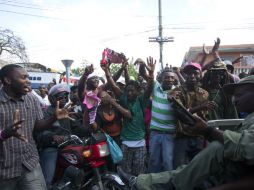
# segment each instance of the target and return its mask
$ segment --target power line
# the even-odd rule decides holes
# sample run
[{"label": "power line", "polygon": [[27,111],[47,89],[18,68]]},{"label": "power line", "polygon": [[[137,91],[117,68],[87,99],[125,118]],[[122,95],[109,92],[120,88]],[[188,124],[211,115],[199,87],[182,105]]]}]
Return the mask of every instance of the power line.
[{"label": "power line", "polygon": [[194,30],[192,29],[198,30],[202,30],[205,28],[197,27],[166,27],[163,29],[167,29],[178,30]]},{"label": "power line", "polygon": [[53,11],[53,9],[49,9],[36,7],[25,6],[21,5],[17,5],[13,4],[5,3],[0,2],[0,4],[6,5],[9,6],[18,7],[30,9],[42,10],[46,10]]},{"label": "power line", "polygon": [[[26,5],[34,7],[40,8],[40,6],[36,4],[26,3],[20,1],[6,0],[2,0],[2,2],[9,3],[13,3],[19,5]],[[55,7],[47,7],[47,9],[62,9],[58,7],[53,6]]]},{"label": "power line", "polygon": [[139,32],[132,33],[124,34],[120,36],[117,36],[113,37],[100,40],[101,44],[102,43],[118,39],[124,37],[126,37],[136,35],[142,34],[154,31],[156,31],[156,29],[150,29],[152,30],[148,30]]},{"label": "power line", "polygon": [[63,20],[65,19],[55,17],[51,17],[38,15],[30,14],[28,13],[18,12],[6,10],[2,10],[0,9],[1,12],[4,12],[16,14],[29,16],[43,18],[48,19],[59,20]]},{"label": "power line", "polygon": [[[216,23],[222,22],[223,24],[223,21],[219,20],[212,20],[208,21],[205,21],[191,22],[175,23],[169,23],[164,25],[164,26],[168,26],[177,25],[175,26],[182,25],[194,25],[199,24],[197,25],[201,24]],[[253,18],[247,17],[249,18],[243,18],[239,19],[239,21],[246,20],[254,20],[254,18]]]}]

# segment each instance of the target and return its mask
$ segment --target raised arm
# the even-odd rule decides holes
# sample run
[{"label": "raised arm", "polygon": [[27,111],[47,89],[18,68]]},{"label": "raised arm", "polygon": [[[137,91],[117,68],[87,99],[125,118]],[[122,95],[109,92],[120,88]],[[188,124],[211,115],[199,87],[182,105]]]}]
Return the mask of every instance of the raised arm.
[{"label": "raised arm", "polygon": [[202,71],[207,70],[209,70],[213,65],[216,60],[221,60],[221,58],[220,58],[218,50],[220,45],[220,38],[216,38],[218,39],[216,40],[212,50],[212,55],[213,53],[214,60],[204,65],[202,65]]},{"label": "raised arm", "polygon": [[124,72],[125,66],[123,63],[121,67],[112,77],[115,82],[120,78],[123,72]]},{"label": "raised arm", "polygon": [[91,65],[86,67],[85,70],[85,71],[81,77],[78,84],[78,95],[81,102],[83,101],[84,95],[85,86],[87,78],[89,74],[93,73],[94,69],[92,63]]},{"label": "raised arm", "polygon": [[146,71],[146,67],[145,62],[141,59],[137,59],[134,64],[135,65],[139,65],[139,75],[143,77],[145,81],[148,81],[148,75]]},{"label": "raised arm", "polygon": [[208,55],[209,55],[209,52],[206,48],[204,43],[203,45],[203,56],[200,62],[200,65],[203,66]]},{"label": "raised arm", "polygon": [[125,83],[127,84],[130,80],[130,78],[128,70],[128,61],[126,58],[123,64],[124,66],[124,71]]},{"label": "raised arm", "polygon": [[149,74],[147,78],[147,83],[148,81],[147,87],[144,93],[144,97],[148,99],[149,98],[150,98],[153,88],[154,76],[154,72],[156,63],[156,59],[155,61],[152,57],[148,57],[147,59],[147,63],[146,68],[147,69]]},{"label": "raised arm", "polygon": [[121,96],[122,92],[121,90],[116,84],[112,77],[110,72],[108,63],[101,65],[102,70],[104,71],[108,82],[110,87],[111,87],[116,96],[119,96],[117,97]]},{"label": "raised arm", "polygon": [[243,57],[244,56],[241,56],[237,58],[233,61],[232,60],[232,64],[236,64],[236,63],[240,62]]},{"label": "raised arm", "polygon": [[[126,64],[123,62],[121,67],[112,77],[115,82],[119,79],[123,72],[127,73],[126,72],[125,70],[126,68]],[[100,90],[102,91],[108,89],[109,85],[108,81],[107,83],[104,84],[100,86]],[[127,83],[126,79],[125,82]]]},{"label": "raised arm", "polygon": [[181,85],[183,85],[185,82],[185,80],[181,73],[179,68],[177,67],[173,67],[173,71],[177,76]]},{"label": "raised arm", "polygon": [[124,108],[119,104],[116,102],[116,100],[111,97],[108,93],[104,92],[102,92],[100,97],[103,103],[104,102],[109,103],[118,111],[123,115],[123,117],[130,119],[132,118],[132,116],[130,110]]}]

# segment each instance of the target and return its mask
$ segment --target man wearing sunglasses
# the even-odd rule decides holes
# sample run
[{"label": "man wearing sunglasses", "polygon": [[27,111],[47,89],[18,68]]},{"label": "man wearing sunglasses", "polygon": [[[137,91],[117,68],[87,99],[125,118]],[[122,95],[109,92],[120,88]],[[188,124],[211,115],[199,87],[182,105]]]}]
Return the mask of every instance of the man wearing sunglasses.
[{"label": "man wearing sunglasses", "polygon": [[[36,136],[38,146],[41,165],[45,180],[48,188],[50,188],[54,176],[57,157],[57,152],[58,152],[57,148],[58,144],[62,143],[67,135],[71,135],[69,134],[72,133],[71,121],[74,120],[69,116],[65,118],[59,119],[54,122],[47,130],[40,131]],[[49,100],[51,104],[44,112],[44,118],[48,118],[53,116],[56,108],[65,109],[68,114],[71,114],[70,109],[72,108],[70,104],[66,105],[69,101],[69,96],[70,90],[68,86],[63,84],[57,84],[50,89],[49,94]]]}]

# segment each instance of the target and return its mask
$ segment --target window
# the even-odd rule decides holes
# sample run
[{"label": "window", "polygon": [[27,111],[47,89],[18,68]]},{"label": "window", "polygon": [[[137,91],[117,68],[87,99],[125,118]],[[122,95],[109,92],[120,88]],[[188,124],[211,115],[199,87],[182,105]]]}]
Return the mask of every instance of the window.
[{"label": "window", "polygon": [[41,81],[41,77],[37,77],[37,80],[40,81]]}]

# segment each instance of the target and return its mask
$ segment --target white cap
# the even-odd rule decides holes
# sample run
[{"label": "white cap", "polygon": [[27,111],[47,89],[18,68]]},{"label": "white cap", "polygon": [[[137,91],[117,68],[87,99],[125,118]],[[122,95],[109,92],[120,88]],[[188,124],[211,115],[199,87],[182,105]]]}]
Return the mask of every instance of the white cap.
[{"label": "white cap", "polygon": [[127,84],[125,82],[125,78],[121,76],[117,81],[117,83],[120,83],[124,85]]}]

